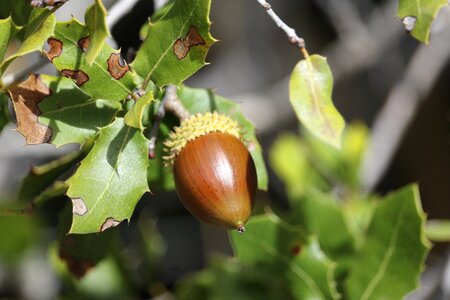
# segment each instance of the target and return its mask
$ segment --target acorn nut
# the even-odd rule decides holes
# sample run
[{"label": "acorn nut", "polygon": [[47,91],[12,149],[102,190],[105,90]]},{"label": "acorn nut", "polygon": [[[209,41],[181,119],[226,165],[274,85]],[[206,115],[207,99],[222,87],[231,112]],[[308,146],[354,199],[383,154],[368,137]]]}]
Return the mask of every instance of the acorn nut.
[{"label": "acorn nut", "polygon": [[242,130],[238,123],[227,116],[216,113],[208,113],[194,115],[182,121],[181,125],[171,132],[169,139],[164,143],[168,148],[169,155],[165,157],[173,166],[176,190],[184,206],[195,216],[203,222],[223,227],[237,229],[240,234],[245,231],[244,225],[250,217],[257,186],[257,178],[255,166],[252,157],[242,141]]}]

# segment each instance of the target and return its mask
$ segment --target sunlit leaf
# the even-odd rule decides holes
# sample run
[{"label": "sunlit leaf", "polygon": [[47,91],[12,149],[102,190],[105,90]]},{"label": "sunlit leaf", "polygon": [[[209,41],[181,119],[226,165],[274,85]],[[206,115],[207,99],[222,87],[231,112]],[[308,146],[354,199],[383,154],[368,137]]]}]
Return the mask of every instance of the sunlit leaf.
[{"label": "sunlit leaf", "polygon": [[16,114],[18,126],[18,130],[26,139],[27,144],[37,144],[51,142],[58,146],[69,143],[78,143],[83,144],[85,140],[95,135],[98,131],[98,127],[104,126],[110,123],[121,106],[118,102],[109,100],[96,100],[82,92],[70,79],[45,75],[30,75],[27,80],[9,89]]},{"label": "sunlit leaf", "polygon": [[333,278],[335,264],[327,258],[320,248],[319,243],[313,238],[306,240],[299,227],[290,226],[272,214],[253,217],[246,225],[246,232],[241,235],[236,232],[232,233],[232,243],[238,258],[244,262],[254,265],[265,266],[267,272],[278,275],[286,281],[290,289],[297,299],[338,299],[339,295],[336,290],[336,284]]},{"label": "sunlit leaf", "polygon": [[397,13],[398,17],[401,18],[405,28],[413,37],[422,42],[428,44],[432,23],[437,16],[440,9],[449,4],[447,0],[399,0],[399,3]]},{"label": "sunlit leaf", "polygon": [[148,33],[146,38],[138,52],[136,57],[132,64],[134,70],[147,81],[151,80],[158,86],[164,86],[168,84],[179,84],[198,70],[205,65],[205,57],[209,48],[215,41],[210,34],[209,30],[210,26],[209,16],[210,0],[176,0],[169,11],[160,19],[155,23],[149,24]]},{"label": "sunlit leaf", "polygon": [[92,149],[75,173],[68,181],[70,187],[66,194],[71,198],[73,205],[73,220],[70,233],[87,233],[103,231],[114,226],[125,220],[129,220],[134,209],[141,196],[149,190],[147,182],[146,173],[148,162],[147,140],[139,130],[125,125],[122,118],[117,118],[112,124],[100,130],[100,134]]},{"label": "sunlit leaf", "polygon": [[267,173],[263,157],[261,148],[255,134],[255,130],[253,125],[241,112],[238,104],[232,101],[222,97],[209,90],[201,89],[196,89],[185,87],[181,87],[177,94],[188,111],[192,114],[209,111],[215,111],[226,114],[238,122],[243,127],[244,133],[244,138],[247,142],[247,147],[251,154],[256,166],[258,181],[258,189],[267,190],[268,180]]},{"label": "sunlit leaf", "polygon": [[143,115],[146,107],[154,100],[152,92],[148,93],[136,100],[134,105],[126,114],[124,118],[125,124],[131,127],[133,127],[142,130],[144,129],[142,122]]},{"label": "sunlit leaf", "polygon": [[55,34],[47,41],[51,49],[47,52],[47,56],[63,76],[70,78],[87,94],[95,99],[118,100],[124,100],[131,94],[136,85],[137,76],[130,69],[128,65],[121,58],[120,51],[114,50],[106,44],[104,44],[92,65],[87,64],[86,53],[91,43],[88,28],[75,19],[66,22],[57,22],[55,29]]},{"label": "sunlit leaf", "polygon": [[303,125],[312,133],[320,139],[334,147],[339,148],[341,144],[341,136],[346,123],[333,104],[331,96],[332,96],[333,79],[331,71],[325,58],[318,55],[313,55],[301,61],[295,66],[290,79],[290,100],[296,114]]},{"label": "sunlit leaf", "polygon": [[55,16],[48,9],[42,8],[35,8],[31,13],[30,18],[26,27],[25,36],[24,40],[22,44],[18,50],[3,61],[0,66],[0,75],[4,72],[11,62],[17,58],[36,51],[41,51],[46,40],[53,34],[55,26],[56,20]]},{"label": "sunlit leaf", "polygon": [[96,59],[103,47],[105,43],[106,38],[110,35],[108,27],[106,20],[106,16],[107,12],[101,0],[95,0],[95,3],[89,7],[86,11],[85,16],[85,22],[90,34],[90,41],[88,49],[86,55],[86,60],[90,66]]},{"label": "sunlit leaf", "polygon": [[367,232],[366,239],[363,246],[352,265],[345,287],[346,299],[364,300],[373,299],[400,299],[417,287],[419,276],[423,267],[424,259],[430,247],[430,243],[425,239],[425,215],[421,207],[417,186],[413,185],[404,188],[392,194],[382,201],[375,210]]}]

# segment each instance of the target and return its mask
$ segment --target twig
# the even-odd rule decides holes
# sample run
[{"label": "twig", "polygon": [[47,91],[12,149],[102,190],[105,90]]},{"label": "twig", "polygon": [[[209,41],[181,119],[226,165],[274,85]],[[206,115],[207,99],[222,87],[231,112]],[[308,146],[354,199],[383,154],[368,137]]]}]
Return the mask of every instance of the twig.
[{"label": "twig", "polygon": [[293,28],[289,27],[286,23],[281,20],[278,15],[274,12],[269,3],[264,0],[257,0],[261,6],[265,9],[268,15],[269,15],[279,28],[283,30],[286,34],[290,43],[300,48],[300,49],[306,58],[308,55],[305,48],[305,43],[304,39],[298,36]]},{"label": "twig", "polygon": [[169,85],[166,89],[166,92],[162,100],[155,116],[153,126],[150,133],[150,137],[148,145],[149,154],[149,158],[154,158],[155,156],[156,143],[158,135],[160,124],[164,117],[167,111],[171,112],[174,115],[181,121],[189,117],[190,113],[184,107],[177,95],[177,86],[173,85]]}]

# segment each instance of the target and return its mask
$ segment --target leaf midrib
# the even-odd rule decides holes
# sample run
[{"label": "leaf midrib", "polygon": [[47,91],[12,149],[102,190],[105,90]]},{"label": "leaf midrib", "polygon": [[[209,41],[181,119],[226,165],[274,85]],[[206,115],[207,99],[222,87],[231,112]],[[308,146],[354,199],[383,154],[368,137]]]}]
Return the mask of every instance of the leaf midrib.
[{"label": "leaf midrib", "polygon": [[369,283],[363,293],[360,299],[365,300],[370,299],[371,295],[381,280],[383,275],[385,272],[389,264],[389,262],[396,249],[396,243],[398,239],[399,231],[404,219],[406,201],[403,201],[401,208],[401,213],[397,220],[395,224],[395,229],[390,239],[388,249],[383,257],[382,261],[375,275]]}]

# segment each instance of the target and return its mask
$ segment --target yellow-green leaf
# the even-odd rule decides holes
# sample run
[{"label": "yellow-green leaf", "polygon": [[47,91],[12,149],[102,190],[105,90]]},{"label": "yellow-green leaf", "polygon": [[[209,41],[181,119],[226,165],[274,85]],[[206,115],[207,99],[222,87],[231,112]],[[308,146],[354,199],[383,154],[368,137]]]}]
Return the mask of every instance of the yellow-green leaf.
[{"label": "yellow-green leaf", "polygon": [[198,70],[205,65],[205,57],[209,48],[215,41],[209,32],[210,24],[209,18],[210,0],[176,0],[168,12],[154,24],[150,23],[147,36],[138,52],[136,57],[132,65],[133,69],[148,82],[150,79],[158,86],[164,86],[168,84],[179,84]]},{"label": "yellow-green leaf", "polygon": [[329,66],[324,57],[317,55],[313,55],[300,61],[295,67],[292,73],[290,81],[290,101],[298,118],[305,127],[316,136],[325,142],[339,149],[341,142],[341,136],[346,123],[333,104],[331,96],[332,96],[333,78]]},{"label": "yellow-green leaf", "polygon": [[397,15],[401,18],[406,30],[416,39],[424,43],[428,44],[432,24],[441,8],[448,4],[447,0],[399,0]]},{"label": "yellow-green leaf", "polygon": [[124,118],[125,124],[131,127],[133,127],[142,130],[144,129],[142,122],[142,118],[146,107],[154,100],[153,94],[150,92],[141,97],[137,100],[136,101],[134,105],[126,114]]},{"label": "yellow-green leaf", "polygon": [[0,61],[4,60],[3,59],[9,44],[11,40],[20,28],[20,27],[15,25],[11,17],[6,18],[8,19],[1,19],[0,22]]},{"label": "yellow-green leaf", "polygon": [[107,24],[106,19],[107,12],[101,0],[95,0],[95,3],[86,10],[85,17],[85,22],[90,34],[90,43],[86,55],[86,59],[89,65],[92,65],[102,49],[105,43],[106,39],[110,34]]},{"label": "yellow-green leaf", "polygon": [[73,220],[69,233],[86,233],[99,232],[115,226],[125,220],[129,220],[137,203],[145,192],[149,191],[147,180],[148,154],[147,145],[148,141],[139,130],[125,125],[122,118],[117,118],[112,124],[100,130],[100,134],[91,151],[81,163],[75,174],[68,180],[69,188],[66,194],[72,199],[73,209]]}]

